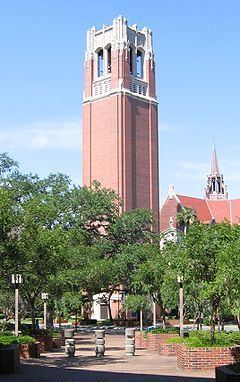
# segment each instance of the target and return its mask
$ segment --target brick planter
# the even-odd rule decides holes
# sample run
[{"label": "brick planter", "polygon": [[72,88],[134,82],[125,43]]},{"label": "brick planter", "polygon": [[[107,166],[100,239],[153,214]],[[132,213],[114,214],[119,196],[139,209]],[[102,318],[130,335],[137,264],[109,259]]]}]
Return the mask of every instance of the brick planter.
[{"label": "brick planter", "polygon": [[150,352],[157,352],[162,355],[175,355],[176,353],[176,348],[175,344],[167,344],[165,339],[174,338],[177,336],[175,333],[165,333],[153,334],[150,332],[146,333],[142,332],[136,332],[135,339],[135,343],[137,348],[144,348],[148,350]]},{"label": "brick planter", "polygon": [[135,334],[135,344],[136,348],[146,348],[146,344],[147,338],[145,332],[140,331],[136,331]]},{"label": "brick planter", "polygon": [[226,367],[217,367],[216,370],[216,382],[239,382],[240,378],[240,374],[233,371]]},{"label": "brick planter", "polygon": [[63,343],[62,339],[63,338],[53,338],[53,348],[62,348],[60,347],[65,344]]},{"label": "brick planter", "polygon": [[23,358],[39,358],[40,356],[40,342],[37,342],[33,344],[24,344],[20,345],[20,357]]},{"label": "brick planter", "polygon": [[169,356],[176,356],[177,354],[177,348],[178,344],[174,343],[167,343],[164,339],[160,344],[158,352],[160,355]]},{"label": "brick planter", "polygon": [[53,338],[49,335],[41,336],[43,335],[34,335],[34,337],[36,340],[36,341],[40,342],[40,352],[44,352],[53,350]]},{"label": "brick planter", "polygon": [[236,362],[240,361],[240,346],[229,347],[195,348],[190,348],[185,346],[179,343],[176,348],[177,348],[177,365],[179,369],[184,370],[188,370],[211,369],[220,366],[236,363]]},{"label": "brick planter", "polygon": [[20,361],[19,346],[15,345],[17,346],[4,347],[0,348],[0,374],[15,373],[19,372],[20,368]]}]

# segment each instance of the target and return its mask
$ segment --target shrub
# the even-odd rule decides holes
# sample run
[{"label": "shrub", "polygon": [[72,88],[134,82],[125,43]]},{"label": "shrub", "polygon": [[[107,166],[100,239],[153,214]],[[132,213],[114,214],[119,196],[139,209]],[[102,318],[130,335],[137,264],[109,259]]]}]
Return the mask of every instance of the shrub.
[{"label": "shrub", "polygon": [[58,329],[52,329],[48,330],[48,333],[54,338],[60,338],[61,336],[62,330]]},{"label": "shrub", "polygon": [[169,343],[183,343],[188,347],[226,347],[238,345],[240,342],[240,333],[238,332],[220,332],[215,333],[215,342],[213,343],[211,342],[210,335],[209,331],[200,331],[194,330],[196,331],[190,331],[189,333],[189,337],[187,338],[175,339],[170,339],[166,341]]},{"label": "shrub", "polygon": [[36,342],[36,341],[33,337],[26,335],[20,335],[22,336],[18,336],[16,340],[18,341],[16,342],[20,345],[25,344],[32,344]]},{"label": "shrub", "polygon": [[16,339],[18,338],[13,335],[0,335],[0,347],[10,346],[14,344],[18,344],[17,343]]},{"label": "shrub", "polygon": [[48,336],[50,335],[51,337],[51,330],[39,329],[35,328],[35,329],[28,328],[30,329],[23,330],[23,335],[27,335],[32,336],[36,335],[43,336]]},{"label": "shrub", "polygon": [[155,328],[147,330],[146,332],[149,332],[153,334],[168,334],[170,333],[179,334],[179,328],[175,327],[168,327],[164,329],[162,328]]},{"label": "shrub", "polygon": [[11,334],[12,335],[6,334],[5,333],[0,335],[0,347],[10,346],[14,344],[22,345],[23,344],[31,344],[36,342],[36,340],[32,337],[24,335],[21,335],[17,337]]}]

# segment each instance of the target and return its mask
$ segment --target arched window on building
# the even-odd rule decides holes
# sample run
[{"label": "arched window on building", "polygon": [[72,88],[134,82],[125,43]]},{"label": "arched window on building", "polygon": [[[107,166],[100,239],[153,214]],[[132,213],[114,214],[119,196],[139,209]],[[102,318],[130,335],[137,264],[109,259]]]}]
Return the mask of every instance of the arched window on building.
[{"label": "arched window on building", "polygon": [[107,72],[108,74],[111,73],[111,47],[110,45],[107,49]]},{"label": "arched window on building", "polygon": [[137,53],[137,77],[138,77],[142,78],[143,76],[143,57],[142,52],[138,50]]},{"label": "arched window on building", "polygon": [[134,48],[130,47],[129,54],[129,60],[130,70],[130,74],[133,74],[133,49]]},{"label": "arched window on building", "polygon": [[98,68],[98,77],[103,76],[104,70],[103,55],[103,49],[100,49],[97,54]]}]

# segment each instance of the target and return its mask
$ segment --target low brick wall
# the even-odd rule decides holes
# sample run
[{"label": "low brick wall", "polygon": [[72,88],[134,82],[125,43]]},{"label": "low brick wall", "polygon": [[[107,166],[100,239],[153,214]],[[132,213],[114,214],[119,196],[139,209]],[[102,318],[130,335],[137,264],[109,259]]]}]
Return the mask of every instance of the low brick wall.
[{"label": "low brick wall", "polygon": [[176,353],[176,349],[175,344],[168,344],[166,343],[166,339],[171,338],[175,338],[177,334],[171,333],[166,333],[153,334],[149,332],[148,333],[140,332],[136,332],[135,337],[135,344],[136,348],[144,348],[148,350],[150,352],[157,352],[162,355],[175,355]]},{"label": "low brick wall", "polygon": [[50,336],[34,335],[34,337],[39,343],[40,341],[40,352],[44,352],[53,350],[53,338],[49,335]]},{"label": "low brick wall", "polygon": [[201,348],[189,348],[178,343],[177,347],[177,364],[178,368],[182,370],[187,370],[212,369],[216,367],[235,363],[240,361],[240,346],[230,347],[223,347]]},{"label": "low brick wall", "polygon": [[160,355],[169,356],[176,356],[177,354],[177,348],[178,344],[172,343],[168,343],[165,341],[163,341],[160,345],[158,352]]}]

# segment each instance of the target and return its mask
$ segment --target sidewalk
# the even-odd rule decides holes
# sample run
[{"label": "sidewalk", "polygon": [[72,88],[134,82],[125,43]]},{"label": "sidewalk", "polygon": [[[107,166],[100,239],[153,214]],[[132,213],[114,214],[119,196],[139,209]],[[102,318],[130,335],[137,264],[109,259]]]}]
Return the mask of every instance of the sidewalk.
[{"label": "sidewalk", "polygon": [[74,358],[67,358],[62,348],[50,353],[46,353],[39,359],[23,360],[20,374],[15,374],[0,376],[0,381],[23,382],[65,382],[86,381],[103,382],[107,381],[120,382],[150,382],[154,381],[167,382],[207,382],[214,381],[214,370],[210,371],[196,372],[182,372],[176,368],[176,357],[168,357],[160,356],[154,353],[149,353],[144,350],[136,350],[136,355],[133,357],[125,356],[124,349],[124,336],[120,335],[106,335],[106,352],[104,358],[96,358],[94,350],[94,335],[90,334],[81,334],[76,337],[76,352]]}]

